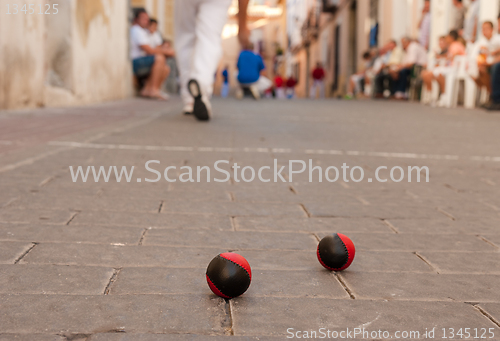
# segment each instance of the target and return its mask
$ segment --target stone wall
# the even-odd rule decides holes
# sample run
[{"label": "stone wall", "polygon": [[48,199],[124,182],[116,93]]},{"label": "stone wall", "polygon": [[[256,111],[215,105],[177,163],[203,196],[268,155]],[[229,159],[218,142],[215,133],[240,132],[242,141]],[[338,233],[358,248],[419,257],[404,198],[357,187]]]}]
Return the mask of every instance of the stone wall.
[{"label": "stone wall", "polygon": [[81,105],[129,97],[132,93],[132,79],[130,62],[128,56],[128,24],[129,6],[127,1],[119,0],[38,0],[34,1],[16,0],[21,9],[24,3],[34,3],[37,12],[39,3],[43,6],[57,4],[58,14],[27,14],[22,13],[7,15],[6,8],[0,8],[0,109],[21,108],[25,107]]}]

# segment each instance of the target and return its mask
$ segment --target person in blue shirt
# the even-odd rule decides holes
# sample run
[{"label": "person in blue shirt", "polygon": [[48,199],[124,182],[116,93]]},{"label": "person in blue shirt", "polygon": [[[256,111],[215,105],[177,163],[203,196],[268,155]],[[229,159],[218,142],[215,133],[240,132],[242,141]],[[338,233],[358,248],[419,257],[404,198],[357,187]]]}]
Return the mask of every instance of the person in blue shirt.
[{"label": "person in blue shirt", "polygon": [[272,81],[265,77],[266,73],[264,62],[261,56],[253,52],[253,44],[250,43],[240,54],[237,62],[238,74],[237,79],[240,84],[240,88],[237,90],[236,97],[240,99],[243,98],[243,89],[248,88],[255,99],[259,99],[262,93],[263,93],[272,86]]}]

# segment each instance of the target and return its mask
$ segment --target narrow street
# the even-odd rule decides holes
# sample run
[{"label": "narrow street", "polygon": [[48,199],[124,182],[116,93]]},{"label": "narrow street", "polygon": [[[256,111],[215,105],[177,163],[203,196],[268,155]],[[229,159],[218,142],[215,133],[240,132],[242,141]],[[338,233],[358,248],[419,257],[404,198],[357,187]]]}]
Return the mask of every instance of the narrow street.
[{"label": "narrow street", "polygon": [[[425,108],[419,104],[380,101],[298,100],[289,101],[214,99],[215,118],[209,123],[196,122],[193,117],[182,115],[180,99],[174,98],[168,104],[135,99],[87,107],[0,112],[0,335],[0,340],[136,340],[206,340],[210,336],[239,340],[281,340],[293,333],[323,329],[341,331],[365,328],[367,332],[387,331],[394,339],[397,331],[419,331],[419,338],[435,327],[435,338],[459,339],[459,330],[500,338],[500,195],[500,115],[477,110]],[[204,275],[211,258],[231,250],[246,257],[254,272],[249,290],[239,298],[226,301],[211,293]],[[321,238],[335,231],[349,236],[357,247],[353,265],[341,273],[327,272],[316,259],[316,247]],[[101,180],[96,183],[90,170],[87,181],[73,181],[69,167],[135,167],[131,181]],[[341,170],[343,164],[364,170],[364,179],[358,183],[340,174],[337,182],[328,182],[323,171],[332,165]],[[255,168],[270,166],[263,173],[271,182],[246,182],[234,176],[232,165]],[[181,182],[182,167],[207,166],[213,170],[209,184],[203,171],[200,182]],[[289,160],[304,160],[308,169],[289,181]],[[425,182],[424,170],[418,183],[415,171],[408,183],[408,166],[429,167],[429,183]],[[216,160],[230,161],[219,166],[231,172],[231,181],[214,182],[225,175],[213,171]],[[405,175],[401,183],[390,180],[390,170],[400,166]],[[272,180],[275,158],[286,182]],[[147,182],[157,176],[144,166],[151,159],[159,162],[149,164],[162,176],[158,182]],[[323,168],[321,184],[316,169],[309,183],[309,163]],[[376,168],[387,167],[377,174],[388,182],[376,182]],[[177,182],[167,182],[163,170],[173,165],[167,175]],[[400,178],[400,168],[394,171],[395,178]]]}]

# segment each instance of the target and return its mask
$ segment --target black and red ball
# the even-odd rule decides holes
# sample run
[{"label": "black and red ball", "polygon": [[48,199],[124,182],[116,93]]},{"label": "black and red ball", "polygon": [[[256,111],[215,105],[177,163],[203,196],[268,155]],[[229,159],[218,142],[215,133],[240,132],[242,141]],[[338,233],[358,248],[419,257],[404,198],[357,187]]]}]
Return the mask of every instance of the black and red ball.
[{"label": "black and red ball", "polygon": [[355,248],[351,239],[344,235],[339,233],[334,233],[323,238],[320,242],[317,249],[317,256],[320,263],[327,269],[333,271],[341,271],[347,269],[351,264],[355,255]]},{"label": "black and red ball", "polygon": [[242,295],[248,288],[251,282],[251,269],[247,260],[239,254],[229,252],[220,254],[214,258],[207,267],[206,276],[208,284],[213,293],[221,297],[229,299]]}]

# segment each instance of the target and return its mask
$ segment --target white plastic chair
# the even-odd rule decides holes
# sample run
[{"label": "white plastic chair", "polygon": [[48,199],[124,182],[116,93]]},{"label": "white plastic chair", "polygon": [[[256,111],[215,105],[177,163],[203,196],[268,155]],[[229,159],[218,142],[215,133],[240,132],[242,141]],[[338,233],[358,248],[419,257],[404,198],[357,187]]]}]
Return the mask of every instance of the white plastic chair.
[{"label": "white plastic chair", "polygon": [[445,92],[446,96],[444,100],[444,106],[448,108],[456,107],[458,102],[458,95],[459,83],[461,80],[465,80],[465,77],[469,78],[465,71],[466,71],[467,60],[467,56],[455,56],[451,67],[451,71],[446,75],[445,80]]},{"label": "white plastic chair", "polygon": [[477,88],[476,84],[467,71],[467,67],[470,62],[468,56],[456,56],[454,60],[457,68],[455,76],[453,80],[449,82],[453,82],[450,94],[451,95],[450,102],[448,107],[456,107],[458,103],[458,91],[460,86],[460,82],[463,81],[464,83],[464,107],[470,109],[476,107],[476,98]]}]

